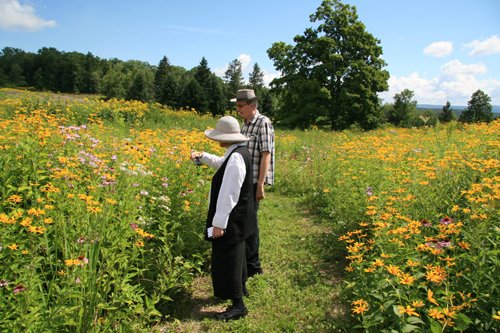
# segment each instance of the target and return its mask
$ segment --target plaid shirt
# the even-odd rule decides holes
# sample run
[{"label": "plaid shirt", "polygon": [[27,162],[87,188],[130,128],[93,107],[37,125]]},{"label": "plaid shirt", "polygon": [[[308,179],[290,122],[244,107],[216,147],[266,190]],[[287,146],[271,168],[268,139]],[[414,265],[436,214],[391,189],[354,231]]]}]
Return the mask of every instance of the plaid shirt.
[{"label": "plaid shirt", "polygon": [[274,130],[270,119],[257,111],[254,117],[250,122],[245,120],[241,129],[241,133],[250,138],[248,142],[248,148],[252,157],[253,165],[253,180],[254,184],[258,183],[259,172],[261,160],[261,153],[266,151],[270,152],[271,156],[269,168],[267,171],[264,183],[270,185],[274,184],[274,163],[275,161]]}]

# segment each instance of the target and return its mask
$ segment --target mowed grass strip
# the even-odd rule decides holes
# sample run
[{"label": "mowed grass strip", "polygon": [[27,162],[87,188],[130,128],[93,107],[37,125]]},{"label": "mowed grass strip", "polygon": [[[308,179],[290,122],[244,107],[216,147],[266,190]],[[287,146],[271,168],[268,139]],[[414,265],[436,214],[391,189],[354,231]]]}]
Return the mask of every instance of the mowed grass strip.
[{"label": "mowed grass strip", "polygon": [[250,297],[245,299],[249,314],[246,318],[231,322],[220,322],[213,319],[214,313],[221,311],[230,303],[218,301],[212,297],[211,279],[208,274],[197,279],[192,288],[191,295],[187,297],[186,303],[179,306],[179,313],[171,322],[161,327],[160,331],[165,332],[325,332],[334,331],[335,323],[341,320],[344,312],[337,298],[341,286],[340,279],[341,265],[334,262],[335,254],[329,252],[327,245],[333,238],[329,229],[324,224],[313,221],[299,205],[299,199],[281,195],[273,191],[268,191],[266,198],[261,204],[259,213],[261,241],[261,258],[264,274],[251,278],[248,282]]}]

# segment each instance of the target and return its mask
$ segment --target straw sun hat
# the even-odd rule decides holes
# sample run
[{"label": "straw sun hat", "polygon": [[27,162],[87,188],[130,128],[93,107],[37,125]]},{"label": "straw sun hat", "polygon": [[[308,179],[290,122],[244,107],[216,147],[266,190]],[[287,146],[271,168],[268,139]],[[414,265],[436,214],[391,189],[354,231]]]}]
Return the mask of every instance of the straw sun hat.
[{"label": "straw sun hat", "polygon": [[240,133],[240,127],[238,121],[234,117],[230,116],[224,116],[218,120],[215,126],[215,129],[205,131],[205,135],[210,139],[218,142],[229,143],[236,143],[249,141],[249,138]]}]

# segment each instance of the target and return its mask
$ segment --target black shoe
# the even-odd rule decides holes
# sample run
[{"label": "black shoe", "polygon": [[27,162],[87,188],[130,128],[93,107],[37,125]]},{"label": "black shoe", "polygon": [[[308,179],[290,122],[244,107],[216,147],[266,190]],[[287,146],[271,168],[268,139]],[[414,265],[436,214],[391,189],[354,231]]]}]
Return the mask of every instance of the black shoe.
[{"label": "black shoe", "polygon": [[244,317],[248,314],[247,308],[246,307],[238,308],[231,305],[224,312],[216,314],[216,319],[221,320],[229,321],[230,320],[235,320]]},{"label": "black shoe", "polygon": [[257,270],[253,271],[249,271],[247,275],[248,275],[248,278],[250,278],[254,276],[255,275],[259,275],[263,274],[263,271],[261,267],[260,266]]}]

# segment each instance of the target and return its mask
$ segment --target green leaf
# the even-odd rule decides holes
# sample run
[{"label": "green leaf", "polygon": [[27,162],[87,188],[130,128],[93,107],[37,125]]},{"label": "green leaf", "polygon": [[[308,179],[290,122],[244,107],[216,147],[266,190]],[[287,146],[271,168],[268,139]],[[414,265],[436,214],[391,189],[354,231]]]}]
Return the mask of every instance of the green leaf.
[{"label": "green leaf", "polygon": [[384,299],[383,296],[377,293],[370,293],[370,296],[374,296],[373,297],[382,301]]},{"label": "green leaf", "polygon": [[425,324],[420,318],[416,317],[409,317],[407,320],[408,323],[411,324]]},{"label": "green leaf", "polygon": [[401,316],[402,316],[402,314],[399,310],[398,306],[397,305],[393,305],[393,310],[396,315]]},{"label": "green leaf", "polygon": [[383,307],[385,311],[387,311],[389,307],[395,303],[395,300],[389,300],[385,302],[384,301]]},{"label": "green leaf", "polygon": [[430,318],[429,319],[431,326],[430,325],[431,331],[433,333],[442,333],[442,327],[440,323]]},{"label": "green leaf", "polygon": [[455,330],[463,331],[467,329],[470,324],[472,324],[472,320],[466,315],[462,313],[459,313],[456,318],[456,323]]},{"label": "green leaf", "polygon": [[409,324],[405,324],[402,329],[402,332],[405,333],[413,332],[417,331],[421,331],[421,329],[417,326]]}]

